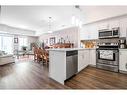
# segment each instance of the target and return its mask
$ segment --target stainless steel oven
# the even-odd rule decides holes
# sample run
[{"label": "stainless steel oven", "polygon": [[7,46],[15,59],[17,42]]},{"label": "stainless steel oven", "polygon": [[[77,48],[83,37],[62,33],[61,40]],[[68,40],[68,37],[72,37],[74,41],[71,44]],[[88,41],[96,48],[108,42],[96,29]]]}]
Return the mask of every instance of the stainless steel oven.
[{"label": "stainless steel oven", "polygon": [[115,43],[109,43],[109,41],[107,45],[107,43],[103,43],[101,46],[99,43],[99,46],[96,50],[96,67],[99,68],[111,71],[118,72],[119,70],[119,55],[118,42],[117,44]]},{"label": "stainless steel oven", "polygon": [[118,49],[110,48],[98,48],[96,51],[97,58],[96,63],[97,68],[99,68],[112,71],[117,72],[118,72],[119,68],[119,50]]}]

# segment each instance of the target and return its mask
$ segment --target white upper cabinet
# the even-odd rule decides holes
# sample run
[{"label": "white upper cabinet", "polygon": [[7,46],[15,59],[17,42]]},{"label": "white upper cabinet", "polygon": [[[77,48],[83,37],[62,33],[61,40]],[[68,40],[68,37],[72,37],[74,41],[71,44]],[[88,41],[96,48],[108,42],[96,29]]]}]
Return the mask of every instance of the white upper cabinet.
[{"label": "white upper cabinet", "polygon": [[109,29],[111,29],[115,27],[120,27],[120,23],[119,20],[113,20],[109,21]]},{"label": "white upper cabinet", "polygon": [[106,29],[111,29],[115,27],[120,27],[120,25],[119,20],[115,19],[117,20],[107,20],[103,22],[99,22],[98,26],[99,28],[99,30]]},{"label": "white upper cabinet", "polygon": [[98,25],[98,30],[107,29],[109,26],[108,21],[103,21],[105,22],[99,22]]},{"label": "white upper cabinet", "polygon": [[120,22],[120,37],[126,37],[127,29],[127,18],[122,18],[124,19],[120,19],[119,24]]},{"label": "white upper cabinet", "polygon": [[98,29],[97,25],[87,25],[83,27],[82,28],[80,32],[80,39],[83,40],[97,39],[98,39]]},{"label": "white upper cabinet", "polygon": [[95,24],[91,25],[91,27],[89,29],[90,34],[89,35],[89,39],[98,39],[98,28],[96,24]]},{"label": "white upper cabinet", "polygon": [[88,28],[89,27],[83,26],[80,31],[80,40],[85,40],[89,39],[89,35]]}]

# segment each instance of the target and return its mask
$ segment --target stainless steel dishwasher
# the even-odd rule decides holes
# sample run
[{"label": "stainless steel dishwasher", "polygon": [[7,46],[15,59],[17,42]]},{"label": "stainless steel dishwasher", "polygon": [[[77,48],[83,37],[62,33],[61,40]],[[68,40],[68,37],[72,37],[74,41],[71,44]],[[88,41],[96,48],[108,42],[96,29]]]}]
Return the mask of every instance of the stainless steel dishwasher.
[{"label": "stainless steel dishwasher", "polygon": [[71,77],[77,73],[78,69],[78,51],[76,50],[72,51],[66,51],[66,79],[70,78]]}]

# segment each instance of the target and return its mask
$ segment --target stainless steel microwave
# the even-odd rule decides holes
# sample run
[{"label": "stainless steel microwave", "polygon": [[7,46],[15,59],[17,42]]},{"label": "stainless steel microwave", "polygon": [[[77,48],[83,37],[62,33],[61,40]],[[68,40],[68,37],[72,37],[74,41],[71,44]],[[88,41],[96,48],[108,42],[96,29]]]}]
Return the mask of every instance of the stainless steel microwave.
[{"label": "stainless steel microwave", "polygon": [[108,29],[99,30],[99,36],[98,34],[99,38],[108,38],[119,37],[119,27],[116,28]]}]

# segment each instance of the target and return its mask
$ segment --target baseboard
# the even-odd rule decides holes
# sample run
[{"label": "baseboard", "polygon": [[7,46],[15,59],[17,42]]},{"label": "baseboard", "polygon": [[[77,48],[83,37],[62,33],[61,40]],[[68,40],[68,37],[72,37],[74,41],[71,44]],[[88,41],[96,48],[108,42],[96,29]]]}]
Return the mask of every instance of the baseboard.
[{"label": "baseboard", "polygon": [[87,66],[96,67],[96,65],[95,65],[90,64]]},{"label": "baseboard", "polygon": [[119,70],[119,73],[126,74],[127,74],[127,71],[125,71]]},{"label": "baseboard", "polygon": [[[117,73],[127,74],[127,71],[118,70],[120,71]],[[90,64],[87,66],[96,67],[96,65],[95,65]]]}]

